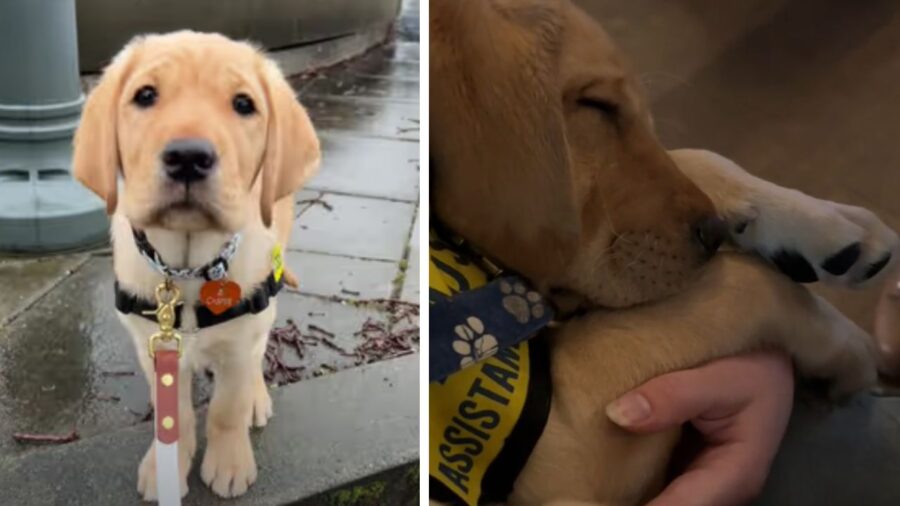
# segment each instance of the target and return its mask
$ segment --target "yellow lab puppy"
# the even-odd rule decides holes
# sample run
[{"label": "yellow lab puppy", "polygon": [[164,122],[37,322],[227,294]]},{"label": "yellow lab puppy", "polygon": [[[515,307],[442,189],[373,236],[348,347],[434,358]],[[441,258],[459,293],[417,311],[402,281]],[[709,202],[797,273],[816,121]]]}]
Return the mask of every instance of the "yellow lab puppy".
[{"label": "yellow lab puppy", "polygon": [[[435,499],[473,504],[486,499],[520,505],[631,505],[644,503],[660,491],[679,430],[644,436],[628,434],[609,420],[604,408],[621,394],[658,375],[760,347],[776,347],[792,353],[800,373],[834,380],[832,392],[839,396],[868,386],[876,377],[869,336],[823,300],[791,281],[823,280],[853,286],[872,278],[890,262],[898,237],[867,210],[817,199],[755,178],[730,161],[707,151],[667,151],[659,142],[636,79],[603,29],[568,0],[431,0],[432,208],[435,217],[490,260],[522,275],[549,301],[585,312],[546,332],[553,396],[535,442],[513,448],[521,472],[511,473],[512,463],[492,474],[477,466],[487,447],[505,436],[497,434],[500,406],[512,396],[507,356],[483,366],[463,400],[450,400],[459,420],[440,433],[430,457]],[[731,253],[713,255],[723,240],[754,255]],[[749,491],[765,476],[747,476]],[[490,489],[493,496],[472,493]]]},{"label": "yellow lab puppy", "polygon": [[[256,478],[257,470],[248,434],[250,425],[263,426],[272,414],[272,404],[262,375],[262,359],[275,313],[273,281],[283,281],[273,259],[287,243],[293,217],[293,194],[316,170],[320,156],[318,140],[309,119],[276,65],[252,46],[217,35],[184,31],[168,34],[137,37],[117,55],[89,96],[75,140],[74,167],[76,178],[106,201],[111,220],[119,318],[133,337],[143,370],[153,386],[153,364],[147,351],[148,339],[160,327],[137,309],[154,306],[154,290],[164,279],[159,263],[171,270],[199,268],[222,256],[223,247],[240,234],[239,244],[225,259],[226,279],[240,286],[240,305],[206,311],[200,298],[203,275],[174,280],[182,295],[179,329],[184,338],[178,406],[181,430],[179,450],[181,493],[187,493],[186,477],[196,448],[195,415],[191,400],[191,372],[206,368],[215,374],[215,387],[206,424],[208,446],[201,466],[201,478],[221,497],[242,495]],[[139,466],[138,490],[146,500],[156,498],[155,450],[152,446]],[[144,256],[157,259],[156,266]]]}]

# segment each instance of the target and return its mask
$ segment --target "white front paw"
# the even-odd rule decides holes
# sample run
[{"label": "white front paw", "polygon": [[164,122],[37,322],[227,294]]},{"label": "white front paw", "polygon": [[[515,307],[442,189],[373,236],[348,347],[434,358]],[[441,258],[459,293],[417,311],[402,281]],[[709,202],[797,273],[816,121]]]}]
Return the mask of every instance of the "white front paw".
[{"label": "white front paw", "polygon": [[761,192],[757,197],[759,201],[753,204],[755,215],[742,222],[738,221],[732,225],[732,240],[744,249],[755,251],[771,261],[782,271],[797,282],[823,281],[850,286],[858,285],[873,278],[887,266],[898,243],[897,235],[868,210],[814,198],[796,191],[775,187],[779,191]]},{"label": "white front paw", "polygon": [[257,427],[262,427],[266,426],[268,421],[273,415],[273,407],[271,397],[267,387],[261,375],[254,387],[253,398],[252,421],[252,426]]},{"label": "white front paw", "polygon": [[858,285],[885,271],[898,247],[898,235],[866,209],[814,198],[801,192],[778,186],[749,174],[731,160],[710,151],[692,149],[670,150],[673,160],[711,199],[719,212],[729,225],[731,241],[744,250],[755,252],[769,260],[796,282],[822,281],[851,286]]},{"label": "white front paw", "polygon": [[[138,492],[144,501],[154,502],[158,501],[157,488],[156,457],[155,445],[151,444],[140,464],[138,472]],[[192,460],[196,445],[196,441],[193,437],[188,440],[179,441],[179,464],[180,486],[181,497],[184,497],[188,491],[187,477],[190,470]]]},{"label": "white front paw", "polygon": [[812,326],[798,332],[808,334],[805,338],[793,339],[788,335],[786,344],[794,357],[797,369],[801,376],[826,380],[832,400],[838,400],[874,386],[877,380],[877,372],[875,348],[872,337],[833,306],[822,298],[814,295],[813,299],[818,307]]},{"label": "white front paw", "polygon": [[204,482],[218,495],[222,497],[235,497],[244,494],[255,481],[257,476],[257,468],[247,429],[241,428],[224,430],[211,428],[209,432],[208,444],[201,468],[201,476]]},{"label": "white front paw", "polygon": [[824,369],[815,375],[828,380],[828,388],[829,397],[833,400],[841,400],[861,391],[874,387],[877,381],[877,369],[874,351],[870,345],[869,336],[846,339]]}]

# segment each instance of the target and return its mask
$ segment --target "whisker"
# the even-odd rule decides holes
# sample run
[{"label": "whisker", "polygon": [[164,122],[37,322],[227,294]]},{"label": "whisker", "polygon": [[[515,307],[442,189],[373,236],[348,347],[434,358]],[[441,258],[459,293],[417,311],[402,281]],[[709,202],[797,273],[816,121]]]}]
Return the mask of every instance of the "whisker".
[{"label": "whisker", "polygon": [[674,83],[674,86],[692,88],[692,83],[684,77],[669,72],[659,71],[654,72],[649,72],[641,74],[638,77],[639,84],[649,90],[658,82],[667,82]]}]

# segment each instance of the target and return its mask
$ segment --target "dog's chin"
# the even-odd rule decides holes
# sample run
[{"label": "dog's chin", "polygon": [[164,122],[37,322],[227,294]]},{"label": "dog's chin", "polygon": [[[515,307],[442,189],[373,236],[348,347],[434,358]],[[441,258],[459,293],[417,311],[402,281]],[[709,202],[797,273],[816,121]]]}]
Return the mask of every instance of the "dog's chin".
[{"label": "dog's chin", "polygon": [[644,274],[635,272],[629,269],[628,271],[609,274],[605,277],[605,283],[587,288],[580,300],[580,308],[585,309],[589,308],[606,309],[625,309],[657,302],[676,296],[686,290],[700,274],[700,269],[689,269],[679,272],[667,271],[663,273]]},{"label": "dog's chin", "polygon": [[148,227],[157,227],[175,231],[192,232],[214,230],[229,232],[229,228],[225,224],[223,219],[215,213],[199,203],[185,201],[168,205],[152,212],[144,225]]}]

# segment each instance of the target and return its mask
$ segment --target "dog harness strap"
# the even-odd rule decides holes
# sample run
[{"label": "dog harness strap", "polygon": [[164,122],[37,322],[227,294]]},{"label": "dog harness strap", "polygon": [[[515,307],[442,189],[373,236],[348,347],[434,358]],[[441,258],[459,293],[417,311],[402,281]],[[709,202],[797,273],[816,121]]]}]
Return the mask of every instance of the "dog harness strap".
[{"label": "dog harness strap", "polygon": [[525,281],[520,276],[504,276],[495,279],[484,286],[447,297],[434,291],[430,291],[430,326],[429,381],[438,381],[463,368],[477,363],[503,349],[527,340],[549,324],[553,318],[553,312],[537,293],[528,289]]},{"label": "dog harness strap", "polygon": [[219,314],[215,314],[206,307],[201,305],[196,307],[195,310],[198,328],[204,328],[213,326],[247,314],[258,314],[264,310],[269,306],[271,298],[276,296],[283,286],[283,282],[281,278],[277,281],[275,279],[275,274],[272,272],[262,284],[253,291],[249,298],[242,299],[238,304]]},{"label": "dog harness strap", "polygon": [[181,502],[178,443],[179,433],[178,400],[179,358],[177,350],[160,349],[156,351],[154,356],[156,400],[155,405],[155,437],[157,488],[158,498],[160,506],[179,506]]},{"label": "dog harness strap", "polygon": [[[194,308],[198,328],[205,328],[226,322],[247,314],[257,314],[263,311],[269,306],[271,298],[276,296],[283,287],[283,278],[274,272],[268,276],[266,280],[251,293],[249,297],[222,313],[217,315],[204,306],[199,305]],[[116,308],[124,314],[137,314],[151,321],[156,322],[156,315],[148,312],[156,308],[155,304],[140,298],[124,289],[116,282],[114,287]],[[176,328],[181,328],[182,316],[182,305],[176,308]]]},{"label": "dog harness strap", "polygon": [[[124,314],[137,314],[155,323],[157,322],[156,315],[150,312],[157,308],[156,304],[140,298],[122,288],[117,280],[114,285],[115,295],[115,306],[117,310]],[[175,319],[175,328],[181,328],[182,316],[182,305],[175,308],[176,321]]]}]

